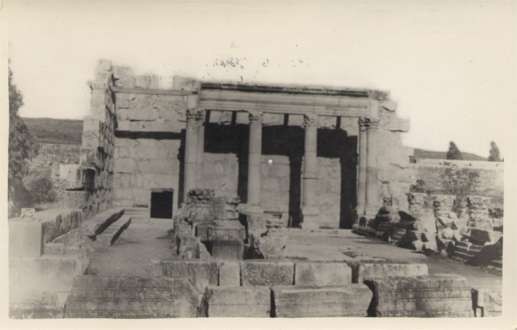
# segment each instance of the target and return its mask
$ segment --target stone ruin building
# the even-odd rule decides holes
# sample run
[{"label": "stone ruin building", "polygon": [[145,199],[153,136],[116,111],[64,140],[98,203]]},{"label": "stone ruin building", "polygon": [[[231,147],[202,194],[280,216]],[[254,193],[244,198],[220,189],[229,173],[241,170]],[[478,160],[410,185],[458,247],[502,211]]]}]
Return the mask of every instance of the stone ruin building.
[{"label": "stone ruin building", "polygon": [[240,197],[246,214],[273,213],[288,219],[289,225],[306,228],[351,228],[355,214],[373,217],[386,196],[407,209],[406,193],[411,182],[404,173],[412,150],[401,145],[401,134],[409,129],[408,121],[396,116],[396,105],[386,92],[362,89],[337,89],[295,86],[274,86],[210,82],[174,77],[171,89],[159,89],[159,76],[134,76],[127,67],[113,67],[106,61],[99,66],[96,78],[91,84],[93,114],[84,120],[82,167],[96,193],[88,197],[93,206],[99,198],[114,206],[135,207],[164,208],[163,213],[173,214],[182,204],[188,191],[194,188],[214,189],[220,195]]},{"label": "stone ruin building", "polygon": [[[130,68],[99,61],[91,86],[91,113],[84,119],[80,161],[76,175],[71,175],[64,210],[53,210],[10,221],[11,277],[19,281],[29,275],[41,278],[41,287],[27,288],[11,284],[11,294],[18,298],[11,302],[11,316],[20,317],[145,317],[244,316],[267,317],[342,316],[458,316],[499,315],[501,310],[501,287],[486,287],[455,274],[437,274],[424,255],[401,249],[408,240],[411,249],[441,251],[451,256],[472,257],[472,246],[480,251],[486,242],[502,242],[502,217],[491,204],[502,202],[502,191],[496,181],[502,179],[502,166],[466,163],[449,164],[412,161],[413,150],[403,145],[400,136],[409,130],[409,122],[396,114],[397,104],[382,90],[210,82],[176,76],[165,86],[162,78],[152,75],[135,75]],[[480,183],[476,193],[490,196],[459,196],[457,191],[438,180],[474,168]],[[474,245],[462,238],[473,229],[479,231]],[[155,234],[167,240],[165,246],[157,241]],[[126,235],[133,245],[119,243]],[[383,240],[370,239],[359,235],[375,236]]]}]

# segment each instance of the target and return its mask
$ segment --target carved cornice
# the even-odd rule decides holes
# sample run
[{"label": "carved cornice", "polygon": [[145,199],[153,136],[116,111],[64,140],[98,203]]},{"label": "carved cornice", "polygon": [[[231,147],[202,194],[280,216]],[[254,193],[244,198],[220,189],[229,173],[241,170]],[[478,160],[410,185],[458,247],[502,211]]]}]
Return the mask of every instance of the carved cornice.
[{"label": "carved cornice", "polygon": [[314,114],[307,114],[305,115],[304,116],[304,127],[317,127],[318,123],[318,116]]},{"label": "carved cornice", "polygon": [[199,93],[196,91],[189,91],[174,89],[163,89],[141,88],[128,88],[111,86],[110,89],[115,93],[132,94],[155,95],[160,95],[183,96],[196,95]]}]

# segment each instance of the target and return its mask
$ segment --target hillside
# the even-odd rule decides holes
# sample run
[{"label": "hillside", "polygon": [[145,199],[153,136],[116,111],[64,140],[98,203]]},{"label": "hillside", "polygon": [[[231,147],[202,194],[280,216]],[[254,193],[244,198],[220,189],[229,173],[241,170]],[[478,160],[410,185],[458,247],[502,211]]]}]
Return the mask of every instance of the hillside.
[{"label": "hillside", "polygon": [[23,118],[23,119],[32,135],[35,137],[36,141],[41,143],[64,144],[74,144],[81,145],[82,128],[82,120],[61,119],[43,118]]}]

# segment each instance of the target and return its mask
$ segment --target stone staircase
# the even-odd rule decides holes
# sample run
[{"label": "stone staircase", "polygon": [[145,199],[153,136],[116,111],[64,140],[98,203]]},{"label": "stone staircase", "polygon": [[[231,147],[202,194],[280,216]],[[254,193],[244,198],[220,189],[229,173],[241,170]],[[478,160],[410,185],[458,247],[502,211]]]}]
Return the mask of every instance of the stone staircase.
[{"label": "stone staircase", "polygon": [[150,218],[150,209],[146,207],[131,207],[125,209],[125,215],[132,219],[134,221],[148,221]]}]

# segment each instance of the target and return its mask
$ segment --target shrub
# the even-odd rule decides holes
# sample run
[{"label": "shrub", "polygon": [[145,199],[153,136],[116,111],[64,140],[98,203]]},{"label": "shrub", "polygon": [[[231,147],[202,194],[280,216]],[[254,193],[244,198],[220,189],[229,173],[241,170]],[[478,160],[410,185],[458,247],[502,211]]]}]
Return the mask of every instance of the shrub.
[{"label": "shrub", "polygon": [[51,202],[55,201],[56,197],[56,192],[54,191],[54,187],[53,183],[48,174],[44,173],[36,173],[30,175],[24,179],[24,183],[27,189],[30,193],[32,197],[32,201],[35,203],[42,203]]}]

